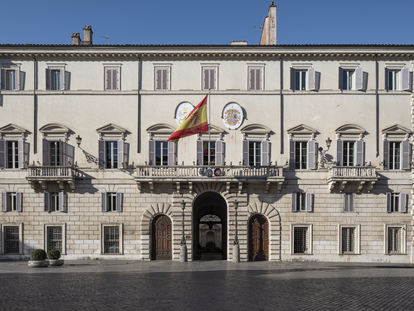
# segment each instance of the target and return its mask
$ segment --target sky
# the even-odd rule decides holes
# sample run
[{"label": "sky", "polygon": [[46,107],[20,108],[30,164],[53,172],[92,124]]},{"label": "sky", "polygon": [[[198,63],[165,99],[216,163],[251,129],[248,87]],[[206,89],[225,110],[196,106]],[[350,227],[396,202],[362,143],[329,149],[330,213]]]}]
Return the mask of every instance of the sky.
[{"label": "sky", "polygon": [[[101,0],[97,1],[83,0],[64,1],[60,0],[21,0],[7,1],[3,0],[0,6],[2,12],[0,20],[0,44],[71,44],[71,34],[77,32],[81,33],[85,25],[92,25],[93,44],[228,44],[232,41],[246,41],[250,44],[254,45],[259,43],[261,32],[260,26],[267,15],[271,0],[210,0],[206,1],[192,0],[137,0],[133,1],[121,0]],[[414,44],[414,35],[412,17],[414,10],[414,0],[349,0],[345,1],[331,0],[277,0],[277,44]]]}]

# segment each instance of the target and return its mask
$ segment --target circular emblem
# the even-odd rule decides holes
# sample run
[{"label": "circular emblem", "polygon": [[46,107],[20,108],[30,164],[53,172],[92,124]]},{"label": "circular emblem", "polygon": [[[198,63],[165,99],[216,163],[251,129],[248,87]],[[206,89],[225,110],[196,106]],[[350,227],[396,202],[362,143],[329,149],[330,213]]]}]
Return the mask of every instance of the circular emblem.
[{"label": "circular emblem", "polygon": [[224,124],[227,128],[232,129],[237,129],[242,123],[244,119],[243,111],[240,105],[236,103],[232,102],[230,103],[229,103],[224,107],[222,116]]},{"label": "circular emblem", "polygon": [[177,107],[175,111],[175,117],[177,124],[177,125],[181,125],[188,115],[194,108],[194,107],[191,103],[187,102],[181,102]]},{"label": "circular emblem", "polygon": [[219,176],[221,176],[221,169],[220,168],[216,168],[214,171],[214,175],[218,177]]},{"label": "circular emblem", "polygon": [[212,177],[213,175],[213,170],[211,169],[207,169],[206,172],[206,176],[208,177]]},{"label": "circular emblem", "polygon": [[204,175],[204,171],[203,168],[198,168],[197,170],[198,176],[203,176]]}]

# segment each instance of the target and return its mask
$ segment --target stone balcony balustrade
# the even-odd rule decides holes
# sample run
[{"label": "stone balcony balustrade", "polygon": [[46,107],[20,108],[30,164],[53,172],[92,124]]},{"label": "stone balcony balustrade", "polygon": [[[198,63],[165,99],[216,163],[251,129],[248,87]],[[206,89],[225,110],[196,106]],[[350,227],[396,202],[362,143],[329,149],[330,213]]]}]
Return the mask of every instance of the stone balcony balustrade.
[{"label": "stone balcony balustrade", "polygon": [[[270,183],[275,183],[277,186],[277,191],[280,192],[284,179],[282,167],[270,166],[260,166],[256,167],[248,166],[195,166],[179,165],[175,166],[136,166],[135,180],[140,190],[143,183],[148,183],[152,192],[154,188],[154,183],[175,183],[179,193],[181,184],[188,184],[191,193],[193,183],[217,182],[221,182],[226,184],[227,191],[229,191],[231,183],[237,183],[239,192],[242,192],[243,182],[264,182],[266,193],[269,189]],[[212,169],[213,173],[218,169],[220,170],[219,176],[215,175],[209,177],[205,174],[208,168]]]},{"label": "stone balcony balustrade", "polygon": [[64,190],[65,183],[68,183],[72,191],[75,190],[75,181],[79,175],[79,171],[72,166],[28,166],[28,175],[26,178],[31,184],[31,188],[35,189],[37,184],[39,184],[43,190],[47,190],[47,182],[56,182],[61,190]]},{"label": "stone balcony balustrade", "polygon": [[328,181],[330,191],[332,192],[336,184],[338,183],[340,192],[342,193],[346,185],[352,183],[358,183],[358,193],[360,192],[365,184],[367,184],[367,189],[369,193],[378,179],[375,167],[371,166],[333,166],[329,168]]}]

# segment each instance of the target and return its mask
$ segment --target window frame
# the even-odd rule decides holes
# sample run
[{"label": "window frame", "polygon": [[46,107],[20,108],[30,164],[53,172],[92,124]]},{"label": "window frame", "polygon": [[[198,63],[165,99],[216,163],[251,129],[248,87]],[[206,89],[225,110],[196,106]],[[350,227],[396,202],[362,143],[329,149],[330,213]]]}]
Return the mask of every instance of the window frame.
[{"label": "window frame", "polygon": [[[314,199],[315,197],[313,193],[305,192],[292,192],[291,195],[291,212],[313,212],[314,210]],[[298,208],[298,202],[301,206],[299,210]],[[303,206],[306,208],[302,209],[302,207]]]},{"label": "window frame", "polygon": [[[360,235],[361,229],[361,225],[359,224],[339,224],[338,227],[338,254],[341,255],[360,255],[361,253],[361,233]],[[354,239],[355,237],[354,246],[354,251],[343,251],[343,229],[348,229],[346,228],[350,228],[354,229]]]},{"label": "window frame", "polygon": [[[209,66],[205,65],[207,66],[202,66],[202,84],[201,89],[204,90],[218,90],[218,66]],[[208,78],[208,88],[206,88],[206,73],[207,69],[208,71],[213,70],[214,70],[214,74],[213,72],[214,78],[213,82],[214,84],[212,89],[211,85],[211,77]]]},{"label": "window frame", "polygon": [[62,242],[62,248],[61,255],[66,255],[66,223],[45,223],[43,227],[43,248],[47,253],[48,249],[48,241],[49,243],[48,234],[48,229],[51,227],[61,227],[62,231],[62,239],[61,244]]},{"label": "window frame", "polygon": [[[407,255],[407,225],[405,224],[393,224],[389,223],[391,224],[384,224],[384,254],[387,255]],[[402,231],[400,232],[401,236],[401,240],[400,242],[401,252],[399,253],[389,252],[388,244],[389,242],[389,238],[388,229],[390,229],[391,228],[397,228]]]},{"label": "window frame", "polygon": [[386,207],[387,213],[407,213],[408,209],[408,206],[409,196],[407,193],[399,192],[387,192],[386,195]]},{"label": "window frame", "polygon": [[[119,65],[112,65],[104,64],[104,90],[107,91],[120,91],[121,89],[121,66]],[[111,77],[113,78],[114,74],[113,76],[113,71],[116,71],[116,86],[114,87],[113,79],[111,81],[112,82],[110,87],[108,87],[108,75],[111,71]]]},{"label": "window frame", "polygon": [[[20,78],[21,73],[20,69],[20,65],[10,65],[8,66],[2,66],[1,70],[0,71],[0,90],[5,91],[17,91],[21,90],[21,76]],[[8,75],[7,73],[12,71],[13,73],[14,71],[14,76],[13,87],[9,88],[8,85]]]},{"label": "window frame", "polygon": [[355,193],[344,193],[343,196],[343,212],[346,213],[354,213],[355,211]]},{"label": "window frame", "polygon": [[[66,213],[67,211],[67,197],[66,193],[62,190],[58,191],[49,191],[51,192],[45,191],[44,194],[44,211],[49,213],[56,212]],[[52,196],[53,196],[55,203],[54,210],[52,210]]]},{"label": "window frame", "polygon": [[[302,139],[298,137],[293,140],[293,136],[289,141],[289,170],[316,170],[317,166],[318,150],[318,143],[314,140],[312,135],[311,139],[305,140],[307,139]],[[302,168],[298,169],[296,167],[297,162],[296,159],[296,148],[297,142],[302,143],[306,142],[307,144],[306,148],[307,152],[306,159],[306,169]],[[315,152],[312,153],[313,148]],[[302,163],[301,161],[297,163]]]},{"label": "window frame", "polygon": [[[317,90],[316,72],[311,63],[292,63],[292,67],[290,69],[290,89],[295,92],[302,91],[313,91]],[[298,79],[300,84],[298,87]]]},{"label": "window frame", "polygon": [[[65,65],[49,65],[47,66],[45,75],[46,77],[45,89],[48,91],[59,91],[66,90],[66,74]],[[53,83],[52,75],[52,71],[59,71],[59,82],[58,89]]]},{"label": "window frame", "polygon": [[[4,223],[0,224],[1,234],[1,253],[5,255],[23,255],[23,222],[18,222],[20,223],[14,222],[10,222],[8,223]],[[5,234],[5,228],[7,227],[18,227],[19,229],[19,252],[17,253],[5,253],[5,243],[6,245],[5,239],[6,235]]]},{"label": "window frame", "polygon": [[[296,224],[291,224],[291,228],[290,233],[291,237],[290,242],[290,251],[291,255],[300,255],[298,256],[305,255],[313,255],[313,224],[305,223],[294,223]],[[307,232],[308,249],[307,252],[301,253],[295,253],[295,246],[294,241],[295,243],[295,237],[294,232],[295,234],[295,228],[306,228]]]},{"label": "window frame", "polygon": [[[117,213],[123,212],[123,200],[124,194],[121,192],[110,191],[106,192],[102,192],[101,195],[101,211],[106,213],[109,212],[119,212]],[[115,198],[115,208],[113,205],[113,198]],[[112,210],[109,210],[110,205],[112,208]],[[112,198],[112,200],[109,199]]]},{"label": "window frame", "polygon": [[[2,192],[1,194],[1,198],[2,212],[22,212],[23,200],[23,193],[21,192],[12,192],[8,191],[6,192]],[[15,205],[15,209],[11,209],[13,208],[9,206],[9,197],[14,197],[15,197],[14,201],[13,198],[10,201],[15,203],[11,205]]]},{"label": "window frame", "polygon": [[412,86],[412,74],[409,68],[405,67],[407,64],[395,64],[389,63],[391,64],[385,64],[385,73],[384,77],[385,85],[385,91],[407,91],[411,92]]},{"label": "window frame", "polygon": [[[100,230],[100,241],[101,239],[100,247],[100,251],[101,255],[109,256],[116,255],[124,255],[123,234],[123,223],[101,223]],[[107,228],[108,227],[118,227],[119,233],[118,237],[119,248],[119,252],[117,253],[105,253],[105,228]]]},{"label": "window frame", "polygon": [[[167,91],[171,90],[171,65],[164,65],[158,64],[160,65],[154,65],[154,90],[157,91]],[[163,71],[166,70],[165,77],[165,82],[163,76]],[[161,70],[161,74],[162,75],[158,76],[158,71]],[[161,80],[159,83],[159,78],[161,78]]]},{"label": "window frame", "polygon": [[[261,91],[265,89],[264,86],[264,76],[265,78],[264,71],[264,65],[251,65],[253,66],[248,66],[248,80],[247,78],[248,83],[247,90],[252,91]],[[260,80],[260,84],[258,89],[257,87],[257,74],[256,70],[259,70]],[[254,70],[255,71],[254,81],[252,79],[252,70]]]}]

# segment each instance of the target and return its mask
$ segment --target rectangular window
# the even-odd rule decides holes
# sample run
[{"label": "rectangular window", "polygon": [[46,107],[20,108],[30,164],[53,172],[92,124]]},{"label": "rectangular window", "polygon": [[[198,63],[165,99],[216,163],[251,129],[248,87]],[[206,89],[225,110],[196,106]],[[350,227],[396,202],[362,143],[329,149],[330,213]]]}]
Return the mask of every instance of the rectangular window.
[{"label": "rectangular window", "polygon": [[[210,141],[210,146],[208,141],[203,141],[203,165],[216,165],[216,141]],[[210,164],[208,163],[209,153],[210,155]]]},{"label": "rectangular window", "polygon": [[119,88],[119,68],[105,68],[105,90],[118,90]]},{"label": "rectangular window", "polygon": [[61,143],[58,141],[50,141],[49,144],[49,156],[50,154],[49,165],[52,166],[60,166],[61,164],[61,158],[60,160],[61,154]]},{"label": "rectangular window", "polygon": [[354,90],[355,88],[355,80],[354,78],[355,70],[343,70],[342,73],[343,76],[342,79],[343,84],[342,87],[343,90]]},{"label": "rectangular window", "polygon": [[388,247],[387,245],[388,250],[388,254],[399,254],[403,253],[402,250],[402,228],[400,227],[388,227]]},{"label": "rectangular window", "polygon": [[19,231],[19,226],[5,226],[4,229],[4,253],[9,254],[18,254],[20,251],[20,245],[19,236],[20,238]]},{"label": "rectangular window", "polygon": [[344,141],[343,144],[343,166],[355,166],[355,142],[353,141]]},{"label": "rectangular window", "polygon": [[60,226],[48,226],[47,229],[47,248],[46,252],[53,249],[59,250],[60,253],[62,253],[62,227]]},{"label": "rectangular window", "polygon": [[301,142],[297,141],[296,143],[295,141],[295,168],[298,169],[307,169],[307,142]]},{"label": "rectangular window", "polygon": [[120,252],[120,245],[119,230],[119,226],[105,226],[104,229],[104,253],[107,254],[119,254]]},{"label": "rectangular window", "polygon": [[51,90],[60,90],[61,88],[61,71],[59,70],[51,70]]},{"label": "rectangular window", "polygon": [[215,90],[216,88],[216,68],[210,68],[203,68],[203,89],[206,90],[210,90],[208,89]]},{"label": "rectangular window", "polygon": [[7,211],[17,211],[17,193],[15,192],[8,192],[7,195]]},{"label": "rectangular window", "polygon": [[345,193],[344,196],[344,212],[354,212],[354,193]]},{"label": "rectangular window", "polygon": [[164,68],[159,67],[155,68],[155,90],[169,90],[169,68]]},{"label": "rectangular window", "polygon": [[350,227],[342,227],[342,254],[352,254],[356,253],[356,228],[354,227],[348,228]]},{"label": "rectangular window", "polygon": [[400,193],[391,193],[391,199],[390,212],[399,212],[399,205],[400,205],[399,201],[400,197]]},{"label": "rectangular window", "polygon": [[123,204],[123,193],[119,192],[102,192],[102,212],[111,212],[115,211],[118,212],[122,212]]},{"label": "rectangular window", "polygon": [[1,85],[0,89],[3,90],[19,90],[20,88],[20,68],[16,67],[17,68],[2,68],[1,70],[1,74],[0,79]]},{"label": "rectangular window", "polygon": [[19,151],[18,146],[18,142],[16,141],[7,141],[7,168],[18,168],[19,166],[19,162],[18,155]]},{"label": "rectangular window", "polygon": [[400,85],[400,81],[401,77],[400,78],[401,71],[399,70],[389,70],[388,73],[388,90],[399,90],[401,89]]},{"label": "rectangular window", "polygon": [[118,166],[118,145],[117,141],[107,141],[105,142],[106,144],[106,168],[117,168]]},{"label": "rectangular window", "polygon": [[50,193],[50,211],[59,211],[59,193]]},{"label": "rectangular window", "polygon": [[261,143],[263,142],[257,141],[249,141],[249,165],[252,166],[260,166],[261,164],[261,152],[262,154],[261,147]]},{"label": "rectangular window", "polygon": [[107,195],[107,211],[115,211],[117,210],[116,205],[117,207],[116,194],[115,192],[108,192]]},{"label": "rectangular window", "polygon": [[297,211],[306,211],[306,193],[297,193],[296,196],[296,201]]},{"label": "rectangular window", "polygon": [[306,90],[307,88],[307,83],[306,85],[307,77],[307,71],[303,70],[295,70],[295,81],[294,90]]},{"label": "rectangular window", "polygon": [[294,227],[294,252],[295,254],[302,253],[309,253],[309,249],[308,228],[306,227]]},{"label": "rectangular window", "polygon": [[156,141],[155,144],[156,148],[155,159],[155,165],[168,165],[168,142]]},{"label": "rectangular window", "polygon": [[15,90],[16,88],[16,79],[15,74],[16,74],[15,70],[6,70],[6,90]]},{"label": "rectangular window", "polygon": [[389,169],[396,169],[394,170],[400,169],[400,161],[401,157],[400,148],[400,142],[389,142]]},{"label": "rectangular window", "polygon": [[263,89],[262,84],[262,68],[249,68],[249,90],[261,90]]}]

